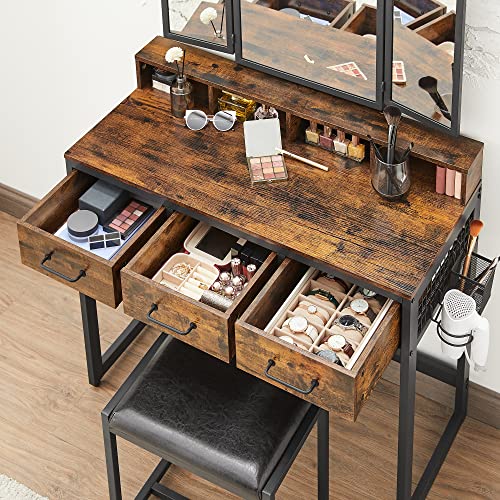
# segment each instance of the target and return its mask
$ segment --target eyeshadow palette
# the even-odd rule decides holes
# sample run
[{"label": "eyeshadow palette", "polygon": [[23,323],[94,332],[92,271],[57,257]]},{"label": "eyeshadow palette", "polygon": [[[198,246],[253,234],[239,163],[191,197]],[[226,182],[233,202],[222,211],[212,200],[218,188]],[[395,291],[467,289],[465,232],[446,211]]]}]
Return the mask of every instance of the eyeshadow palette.
[{"label": "eyeshadow palette", "polygon": [[368,79],[355,62],[348,62],[342,64],[326,67],[329,69],[346,74],[347,75],[352,76],[356,78],[360,78],[364,80]]},{"label": "eyeshadow palette", "polygon": [[147,218],[152,209],[149,205],[132,200],[121,210],[115,214],[111,221],[103,228],[108,232],[116,232],[120,233],[122,239],[126,239],[128,235],[144,222],[145,218]]},{"label": "eyeshadow palette", "polygon": [[93,250],[105,248],[116,247],[121,245],[121,237],[119,231],[113,231],[113,232],[89,237],[88,240],[90,250]]},{"label": "eyeshadow palette", "polygon": [[393,83],[397,84],[402,85],[406,84],[407,80],[405,70],[405,66],[403,61],[393,61]]},{"label": "eyeshadow palette", "polygon": [[269,182],[289,179],[284,159],[282,155],[276,152],[282,149],[281,132],[279,119],[267,119],[263,120],[248,121],[244,123],[245,144],[247,161],[252,184],[262,182]]},{"label": "eyeshadow palette", "polygon": [[286,180],[288,176],[283,156],[281,155],[274,155],[255,158],[249,158],[249,170],[252,183],[267,181]]}]

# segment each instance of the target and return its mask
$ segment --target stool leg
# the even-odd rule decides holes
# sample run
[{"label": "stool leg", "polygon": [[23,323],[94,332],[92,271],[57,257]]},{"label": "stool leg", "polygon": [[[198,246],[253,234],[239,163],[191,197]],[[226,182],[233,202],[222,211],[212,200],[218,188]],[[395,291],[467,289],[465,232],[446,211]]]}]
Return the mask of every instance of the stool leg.
[{"label": "stool leg", "polygon": [[108,482],[110,500],[122,500],[119,468],[116,435],[110,432],[109,430],[107,418],[103,415],[103,427],[104,445],[106,461]]},{"label": "stool leg", "polygon": [[328,500],[329,496],[329,413],[325,410],[320,410],[318,418],[318,422],[317,437],[318,441],[317,445],[318,453],[318,500]]}]

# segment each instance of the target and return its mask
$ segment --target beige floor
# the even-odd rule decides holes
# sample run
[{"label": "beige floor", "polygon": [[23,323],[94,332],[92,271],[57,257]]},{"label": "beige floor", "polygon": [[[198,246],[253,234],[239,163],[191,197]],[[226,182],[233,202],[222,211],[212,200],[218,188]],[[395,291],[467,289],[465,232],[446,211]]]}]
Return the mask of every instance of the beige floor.
[{"label": "beige floor", "polygon": [[[0,472],[14,478],[50,499],[107,499],[107,487],[100,426],[100,411],[155,337],[154,330],[146,330],[121,360],[106,376],[99,389],[87,385],[78,293],[19,264],[15,219],[0,212]],[[382,380],[355,424],[331,417],[331,499],[394,499],[396,473],[398,387]],[[465,423],[430,494],[430,498],[469,499],[483,498],[500,499],[500,431],[469,418]],[[420,474],[448,418],[448,410],[433,402],[419,397],[417,403],[415,461],[414,474]],[[310,437],[277,495],[281,499],[311,499],[315,497],[315,439]],[[156,458],[131,446],[120,443],[124,499],[132,498],[156,464]],[[190,498],[207,500],[234,497],[175,467],[163,481]],[[100,313],[103,348],[107,346],[129,321],[122,313],[102,307]]]}]

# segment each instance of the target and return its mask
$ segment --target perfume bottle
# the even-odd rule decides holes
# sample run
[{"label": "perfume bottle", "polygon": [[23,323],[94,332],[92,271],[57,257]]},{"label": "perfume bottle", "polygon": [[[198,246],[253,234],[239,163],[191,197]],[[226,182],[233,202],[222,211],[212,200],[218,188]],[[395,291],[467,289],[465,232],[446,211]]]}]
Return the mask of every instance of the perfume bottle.
[{"label": "perfume bottle", "polygon": [[262,104],[255,112],[254,117],[256,120],[267,119],[278,118],[278,114],[277,110],[273,107],[267,106],[269,105]]},{"label": "perfume bottle", "polygon": [[243,122],[247,120],[252,118],[256,109],[256,105],[255,101],[238,96],[225,91],[222,91],[223,96],[219,98],[218,102],[219,106],[219,110],[235,111],[238,121]]},{"label": "perfume bottle", "polygon": [[323,133],[320,135],[319,139],[319,143],[320,147],[326,150],[331,151],[333,150],[333,144],[334,140],[331,136],[331,131],[332,131],[331,127],[325,125]]},{"label": "perfume bottle", "polygon": [[361,143],[358,136],[352,134],[352,140],[348,147],[348,154],[349,158],[359,162],[363,161],[365,157],[365,144]]},{"label": "perfume bottle", "polygon": [[338,130],[336,139],[334,141],[334,149],[337,154],[344,156],[346,156],[348,152],[348,148],[349,142],[346,138],[345,132]]},{"label": "perfume bottle", "polygon": [[319,141],[319,134],[317,128],[317,123],[311,121],[310,124],[309,128],[306,129],[305,134],[305,142],[314,145],[318,145]]}]

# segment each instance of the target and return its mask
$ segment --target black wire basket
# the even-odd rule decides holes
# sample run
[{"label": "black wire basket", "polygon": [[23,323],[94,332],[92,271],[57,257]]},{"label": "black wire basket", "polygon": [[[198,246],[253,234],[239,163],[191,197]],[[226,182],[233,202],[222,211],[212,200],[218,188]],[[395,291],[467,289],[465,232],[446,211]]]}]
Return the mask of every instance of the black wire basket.
[{"label": "black wire basket", "polygon": [[462,275],[461,272],[465,258],[459,259],[455,264],[450,274],[450,279],[448,289],[457,289],[470,296],[476,301],[476,310],[481,315],[490,298],[493,283],[497,266],[489,268],[493,261],[473,252],[471,259],[469,271],[467,276]]},{"label": "black wire basket", "polygon": [[[475,300],[477,313],[482,314],[490,298],[496,267],[491,267],[493,261],[473,252],[471,259],[468,276],[461,274],[465,257],[457,260],[450,273],[449,281],[445,291],[453,289],[457,289],[470,296]],[[437,334],[443,343],[453,347],[464,347],[472,343],[473,339],[472,331],[463,335],[455,335],[448,332],[442,328],[440,318],[442,307],[442,302],[432,320],[437,326]],[[447,339],[443,337],[443,333],[447,335]]]}]

